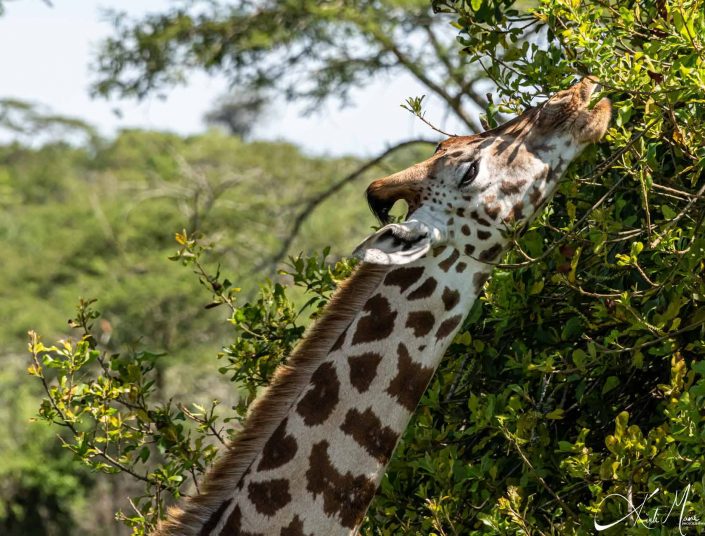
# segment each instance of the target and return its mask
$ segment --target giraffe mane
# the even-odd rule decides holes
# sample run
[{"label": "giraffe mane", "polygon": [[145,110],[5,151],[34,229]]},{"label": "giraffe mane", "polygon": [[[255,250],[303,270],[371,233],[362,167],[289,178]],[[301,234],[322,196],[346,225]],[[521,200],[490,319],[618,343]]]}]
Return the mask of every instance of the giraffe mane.
[{"label": "giraffe mane", "polygon": [[276,428],[287,414],[295,401],[308,384],[314,371],[327,356],[331,348],[349,325],[388,271],[389,267],[363,263],[335,291],[321,318],[310,327],[285,364],[279,365],[268,388],[253,402],[243,428],[208,472],[201,486],[201,493],[188,498],[182,507],[174,506],[169,509],[167,519],[159,524],[153,536],[187,536],[196,535],[228,496],[234,494],[237,485]]}]

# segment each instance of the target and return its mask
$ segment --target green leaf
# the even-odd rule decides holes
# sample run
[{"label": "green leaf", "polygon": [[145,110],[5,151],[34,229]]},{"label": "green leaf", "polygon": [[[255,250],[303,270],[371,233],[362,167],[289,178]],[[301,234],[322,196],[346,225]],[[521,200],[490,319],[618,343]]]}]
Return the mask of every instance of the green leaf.
[{"label": "green leaf", "polygon": [[556,420],[560,420],[564,418],[564,414],[565,412],[562,408],[558,408],[546,414],[545,416],[547,419]]},{"label": "green leaf", "polygon": [[601,394],[605,394],[611,391],[619,385],[620,381],[618,377],[614,376],[609,376],[605,381],[602,388]]}]

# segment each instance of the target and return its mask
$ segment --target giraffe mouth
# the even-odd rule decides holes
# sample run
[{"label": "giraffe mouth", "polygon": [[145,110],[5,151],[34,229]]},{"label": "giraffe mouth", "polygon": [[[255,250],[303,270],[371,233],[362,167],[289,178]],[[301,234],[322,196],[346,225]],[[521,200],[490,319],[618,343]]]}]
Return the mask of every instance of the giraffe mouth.
[{"label": "giraffe mouth", "polygon": [[578,103],[578,109],[573,126],[573,135],[578,143],[594,143],[599,141],[605,134],[610,122],[612,111],[609,98],[603,98],[594,103],[594,97],[600,93],[602,86],[596,78],[589,76],[573,87],[573,92]]},{"label": "giraffe mouth", "polygon": [[387,224],[391,221],[390,211],[397,200],[391,199],[386,199],[378,197],[368,189],[366,196],[368,204],[371,210],[380,223]]},{"label": "giraffe mouth", "polygon": [[408,208],[404,217],[407,218],[418,208],[419,200],[415,189],[412,184],[400,181],[387,181],[384,179],[380,179],[370,184],[365,193],[368,204],[375,217],[383,224],[387,224],[391,222],[393,218],[389,213],[397,201],[404,200],[407,204]]}]

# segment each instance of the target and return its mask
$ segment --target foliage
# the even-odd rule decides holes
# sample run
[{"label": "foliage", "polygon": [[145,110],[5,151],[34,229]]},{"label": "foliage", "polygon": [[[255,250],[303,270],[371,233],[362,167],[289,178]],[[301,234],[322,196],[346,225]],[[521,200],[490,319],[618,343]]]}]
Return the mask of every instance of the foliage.
[{"label": "foliage", "polygon": [[[635,505],[648,499],[637,523],[634,516],[610,530],[614,534],[643,534],[648,531],[647,516],[661,513],[650,525],[663,534],[676,529],[680,514],[702,516],[705,506],[703,458],[705,384],[704,243],[702,237],[705,151],[704,58],[705,17],[701,3],[688,0],[622,3],[599,0],[545,0],[533,7],[509,0],[435,1],[435,9],[454,15],[467,60],[479,65],[497,89],[485,110],[485,121],[493,126],[502,116],[566,86],[576,74],[597,74],[615,107],[615,118],[604,143],[590,149],[570,169],[553,204],[534,222],[487,286],[485,295],[474,307],[436,375],[398,449],[366,521],[367,534],[592,534],[595,520],[604,524],[629,514],[626,502],[612,494],[633,498]],[[101,90],[143,92],[169,81],[179,63],[219,68],[242,52],[222,37],[225,24],[206,31],[216,19],[192,17],[176,12],[151,21],[156,33],[143,35],[128,25],[122,26],[125,45],[110,41],[105,55],[119,58]],[[245,397],[230,418],[241,419],[241,411],[300,333],[297,313],[282,290],[267,286],[253,303],[234,309],[230,320],[239,330],[222,371],[245,386]],[[246,37],[245,61],[259,61],[291,19],[256,19]],[[83,340],[62,354],[60,349],[37,356],[61,361],[60,376],[48,385],[74,404],[72,412],[88,416],[104,407],[99,399],[85,405],[60,383]],[[320,261],[299,262],[297,283],[315,286],[314,296],[325,299],[336,279]],[[175,40],[151,56],[137,56],[140,50],[154,51],[155,38],[167,29],[179,36],[212,36],[212,40]],[[141,65],[141,57],[159,58],[142,79],[119,79],[123,66]],[[167,413],[168,426],[179,425],[189,441],[208,436],[197,419],[189,428]],[[197,475],[211,451],[190,450],[193,470]],[[151,502],[144,519],[132,518],[139,531],[160,509]],[[218,303],[228,303],[213,285],[221,276],[204,277]],[[80,385],[92,385],[95,373],[87,362]],[[163,462],[186,482],[186,466]],[[131,440],[148,442],[153,426]],[[186,251],[200,258],[199,250],[185,238]],[[302,26],[332,41],[321,27]],[[177,494],[177,485],[159,484]],[[235,15],[219,21],[241,22]],[[162,456],[182,456],[177,449]]]},{"label": "foliage", "polygon": [[281,364],[303,332],[303,326],[317,315],[338,281],[350,275],[351,265],[346,259],[331,267],[325,261],[327,251],[319,258],[292,258],[292,272],[285,273],[314,295],[299,308],[287,297],[282,284],[268,282],[262,286],[257,299],[236,307],[237,290],[219,272],[208,274],[200,259],[211,248],[182,232],[176,236],[181,249],[171,258],[193,268],[201,284],[212,296],[211,306],[226,305],[230,310],[230,321],[237,339],[220,354],[229,363],[218,370],[241,386],[241,394],[230,417],[217,413],[219,402],[212,399],[208,405],[162,402],[158,397],[155,363],[165,356],[143,351],[124,355],[111,353],[98,348],[93,324],[99,315],[93,308],[93,300],[79,302],[76,318],[70,323],[78,332],[78,338],[65,340],[49,348],[31,331],[29,349],[33,359],[28,374],[39,378],[46,395],[39,412],[43,420],[67,428],[69,433],[62,444],[93,470],[111,473],[127,473],[142,484],[142,492],[131,500],[132,512],[117,515],[139,534],[147,533],[164,514],[167,495],[179,497],[186,482],[198,489],[198,479],[228,438],[236,432],[258,388],[267,383],[277,365]]},{"label": "foliage", "polygon": [[[524,15],[508,2],[437,2],[436,8],[457,13],[461,42],[471,60],[482,64],[499,90],[485,117],[493,125],[497,111],[518,109],[564,86],[567,74],[585,72],[597,75],[615,106],[615,120],[604,145],[589,151],[571,170],[550,210],[528,231],[489,284],[484,299],[474,309],[425,398],[386,477],[370,517],[369,527],[383,527],[381,533],[434,531],[438,533],[501,532],[590,533],[596,520],[617,520],[629,512],[624,501],[608,495],[615,493],[634,498],[635,506],[652,494],[641,515],[643,521],[660,506],[662,518],[689,491],[683,513],[701,516],[705,505],[701,446],[705,431],[701,407],[704,399],[702,276],[704,255],[701,225],[705,216],[702,203],[705,66],[701,38],[705,24],[702,6],[694,2],[620,3],[546,1]],[[669,518],[650,523],[658,530],[673,530],[681,514],[679,504]],[[615,533],[644,533],[645,525],[631,520],[614,527]],[[530,31],[545,35],[545,40],[521,39]]]},{"label": "foliage", "polygon": [[[0,267],[3,307],[0,311],[0,336],[9,352],[22,352],[25,333],[31,328],[57,339],[65,333],[66,315],[79,295],[99,296],[104,319],[102,340],[111,349],[142,344],[157,351],[171,351],[175,357],[213,353],[219,348],[224,329],[217,330],[206,311],[194,312],[202,303],[197,283],[183,277],[180,268],[164,261],[173,251],[173,233],[179,229],[197,230],[218,243],[212,257],[237,273],[237,282],[250,297],[263,273],[273,273],[268,261],[288,229],[289,214],[312,193],[358,165],[352,158],[329,159],[306,157],[289,144],[246,142],[215,132],[185,138],[157,132],[125,131],[113,140],[104,141],[93,147],[71,146],[58,142],[31,148],[17,142],[0,147],[0,246],[5,254]],[[375,220],[362,204],[340,206],[332,199],[307,222],[305,239],[294,242],[293,249],[324,247],[329,239],[337,243],[331,254],[339,256],[350,249]],[[332,214],[340,214],[353,222],[349,228],[332,228],[326,238],[315,231]],[[414,156],[400,154],[394,165],[409,163]],[[359,180],[383,173],[376,166]],[[350,186],[342,194],[353,195]]]},{"label": "foliage", "polygon": [[17,381],[24,376],[19,356],[12,362],[5,362],[0,377],[0,420],[3,424],[4,433],[0,439],[0,482],[0,525],[3,534],[12,535],[35,534],[85,534],[87,527],[76,514],[84,507],[86,490],[92,486],[94,478],[80,463],[63,452],[52,427],[27,423],[36,415],[36,406],[41,394],[34,384]]},{"label": "foliage", "polygon": [[[193,475],[215,456],[214,445],[203,443],[211,433],[215,403],[207,410],[197,405],[193,413],[172,406],[171,402],[147,404],[147,400],[154,395],[156,384],[154,372],[157,355],[147,352],[137,352],[125,357],[115,354],[108,356],[96,349],[96,340],[90,332],[98,315],[91,307],[92,301],[80,301],[77,317],[70,323],[81,332],[80,341],[64,340],[59,346],[45,347],[34,332],[30,332],[29,349],[33,359],[29,374],[40,379],[47,397],[39,410],[40,418],[67,428],[71,435],[62,443],[79,459],[83,460],[91,469],[112,472],[122,471],[143,482],[146,495],[131,502],[140,522],[145,515],[150,519],[161,516],[161,493],[166,490],[175,490],[189,474]],[[187,414],[202,426],[195,439],[183,424]],[[151,457],[161,455],[160,464],[154,469],[142,468]],[[49,384],[45,370],[53,371],[56,383]],[[135,522],[133,517],[119,514],[129,525]],[[142,512],[142,503],[147,502],[149,508]],[[88,379],[83,380],[87,368],[90,372]]]},{"label": "foliage", "polygon": [[282,2],[272,0],[221,2],[209,0],[198,0],[135,20],[120,12],[113,13],[114,36],[103,43],[98,62],[98,79],[94,86],[94,92],[106,96],[115,94],[140,97],[186,80],[188,71],[197,69],[225,74],[240,95],[272,89],[288,98],[306,102],[312,112],[326,98],[335,97],[345,102],[351,90],[366,85],[376,76],[406,74],[428,89],[448,111],[470,128],[477,130],[480,126],[467,109],[486,103],[478,87],[478,70],[454,54],[452,36],[444,31],[451,19],[433,16],[428,0],[356,0],[341,2],[319,2],[314,0]]},{"label": "foliage", "polygon": [[87,145],[95,145],[100,140],[96,131],[91,125],[81,120],[53,114],[36,105],[21,100],[4,98],[0,100],[0,129],[8,131],[16,136],[36,143],[39,138],[48,141],[64,141],[77,140]]}]

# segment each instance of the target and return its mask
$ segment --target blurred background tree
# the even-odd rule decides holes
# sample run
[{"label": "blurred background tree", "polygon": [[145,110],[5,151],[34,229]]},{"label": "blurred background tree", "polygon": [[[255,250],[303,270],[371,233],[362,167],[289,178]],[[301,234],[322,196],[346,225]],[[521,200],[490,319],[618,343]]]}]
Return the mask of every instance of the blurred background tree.
[{"label": "blurred background tree", "polygon": [[[214,3],[195,1],[137,21],[114,13],[115,37],[104,44],[97,63],[96,94],[144,96],[178,85],[193,69],[227,73],[238,96],[276,90],[314,109],[325,98],[344,98],[373,77],[408,72],[427,88],[433,114],[453,116],[466,133],[495,124],[588,73],[598,75],[616,110],[606,142],[591,148],[570,169],[555,201],[523,236],[468,317],[406,433],[370,511],[365,534],[589,534],[595,520],[615,520],[627,514],[625,502],[604,499],[615,492],[638,501],[659,488],[644,512],[666,511],[688,491],[683,513],[705,513],[702,455],[705,392],[702,223],[705,110],[704,17],[700,1],[631,2],[544,0],[537,4],[507,0],[409,2],[391,1]],[[17,395],[29,403],[46,387],[41,416],[59,426],[68,451],[91,468],[113,474],[110,479],[79,471],[68,457],[28,472],[29,461],[54,456],[56,444],[38,429],[12,436],[16,460],[9,463],[0,519],[4,533],[95,533],[95,523],[76,516],[87,493],[106,502],[99,515],[117,510],[136,534],[149,529],[175,495],[193,492],[201,472],[243,416],[251,400],[349,269],[348,261],[336,262],[373,223],[359,197],[366,180],[406,166],[431,152],[423,143],[400,143],[370,160],[310,158],[291,145],[244,141],[215,132],[189,137],[129,130],[88,147],[52,140],[36,148],[13,142],[0,148],[0,244],[4,249],[1,327],[13,353],[21,334],[32,326],[50,339],[68,336],[65,314],[77,294],[100,297],[100,320],[85,302],[75,320],[73,342],[47,349],[34,337],[31,374],[44,380]],[[287,271],[257,290],[257,284],[290,252],[319,250],[332,243],[325,255],[298,257]],[[180,230],[175,258],[197,274],[192,280],[164,257],[173,253],[173,233]],[[24,430],[21,410],[2,415],[7,429]],[[617,525],[613,534],[643,534],[644,525]],[[660,531],[678,530],[675,512]],[[34,502],[37,496],[48,514],[35,516]],[[218,375],[211,359],[221,347]]]},{"label": "blurred background tree", "polygon": [[136,20],[118,11],[112,13],[115,35],[103,44],[96,66],[98,79],[93,88],[97,94],[143,97],[185,81],[191,70],[225,73],[239,93],[255,93],[268,89],[283,94],[289,99],[306,102],[312,112],[325,99],[334,98],[345,102],[351,90],[368,84],[379,75],[393,76],[403,72],[413,75],[435,98],[445,113],[452,113],[471,131],[481,127],[472,112],[485,107],[486,99],[481,93],[481,71],[458,55],[453,34],[447,30],[451,18],[433,15],[430,3],[424,0],[401,1],[397,0],[374,1],[324,2],[307,1],[295,2],[259,1],[215,2],[199,0]]},{"label": "blurred background tree", "polygon": [[266,109],[270,98],[260,93],[252,93],[248,94],[224,95],[206,115],[204,119],[208,125],[223,127],[230,135],[248,138],[256,124],[266,121]]}]

